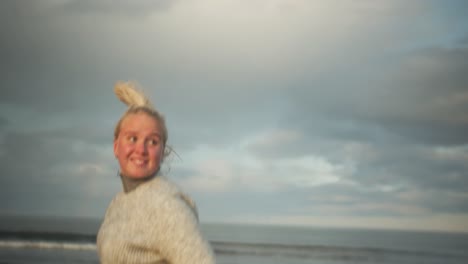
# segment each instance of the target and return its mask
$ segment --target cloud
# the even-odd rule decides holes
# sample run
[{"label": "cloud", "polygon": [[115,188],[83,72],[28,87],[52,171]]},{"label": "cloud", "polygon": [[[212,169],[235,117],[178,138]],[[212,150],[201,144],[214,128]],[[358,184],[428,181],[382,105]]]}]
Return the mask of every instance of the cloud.
[{"label": "cloud", "polygon": [[[370,64],[363,63],[360,69],[354,72],[357,76],[333,72],[341,78],[326,80],[323,87],[313,88],[307,79],[300,80],[288,98],[292,101],[289,114],[283,121],[292,131],[301,131],[303,138],[288,152],[300,156],[309,153],[318,153],[327,161],[339,164],[346,161],[353,165],[355,173],[347,173],[345,179],[356,184],[346,187],[351,189],[364,186],[375,191],[374,195],[362,198],[361,203],[374,200],[379,195],[386,193],[385,199],[393,202],[386,205],[385,201],[381,201],[382,210],[370,210],[381,214],[387,210],[396,212],[405,203],[421,212],[437,212],[441,213],[466,212],[464,194],[468,187],[466,169],[466,125],[465,88],[468,83],[464,70],[467,66],[465,58],[467,54],[464,45],[451,48],[433,47],[413,50],[401,56],[397,56],[379,68],[380,72],[374,72]],[[425,199],[415,201],[403,201],[398,199],[398,193],[404,193],[410,190],[426,191]],[[345,87],[353,87],[353,95],[347,92]],[[333,91],[336,95],[329,93],[327,89]],[[358,205],[352,207],[359,211]],[[360,75],[361,71],[368,75]]]},{"label": "cloud", "polygon": [[63,3],[60,3],[64,11],[75,13],[73,12],[81,13],[90,14],[88,13],[107,14],[123,15],[134,16],[144,16],[149,15],[154,12],[161,10],[166,10],[178,1],[176,0],[157,0],[159,1],[144,0],[132,1],[130,2],[122,0],[104,0],[98,1],[86,0],[82,1],[76,0],[72,0],[70,1],[63,1]]},{"label": "cloud", "polygon": [[[290,203],[300,203],[299,212],[304,210],[301,200],[314,194],[314,199],[306,201],[311,202],[311,213],[318,212],[325,214],[339,213],[353,215],[384,215],[398,217],[407,214],[418,214],[467,212],[466,199],[463,195],[468,187],[466,173],[466,149],[462,147],[442,147],[423,146],[406,142],[392,143],[373,141],[361,141],[327,138],[321,140],[313,137],[305,137],[303,132],[285,130],[272,130],[242,139],[238,146],[231,145],[220,148],[211,148],[207,147],[188,153],[188,159],[195,162],[186,166],[186,174],[180,182],[188,189],[196,192],[223,193],[239,191],[250,192],[275,193],[280,197],[284,197],[286,192],[293,190],[302,195]],[[407,193],[420,192],[419,198],[408,199]],[[351,199],[346,203],[341,202],[336,198],[338,194]],[[288,208],[296,208],[289,203]],[[178,174],[177,168],[173,173]],[[323,207],[322,211],[316,210]]]},{"label": "cloud", "polygon": [[[2,148],[3,155],[0,155],[0,162],[4,175],[0,180],[0,191],[2,199],[0,210],[1,214],[12,214],[67,215],[79,215],[78,208],[82,208],[81,203],[85,202],[90,204],[85,213],[82,209],[83,216],[97,216],[103,210],[113,194],[118,190],[119,178],[112,179],[114,163],[110,147],[95,145],[82,140],[67,136],[60,137],[53,133],[41,132],[7,132],[4,137]],[[102,189],[102,186],[108,186],[109,188]]]},{"label": "cloud", "polygon": [[[290,116],[287,120],[289,124],[306,128],[306,133],[323,134],[338,137],[348,138],[355,135],[370,140],[375,139],[381,141],[395,140],[437,145],[442,144],[453,145],[466,143],[468,139],[463,131],[467,130],[466,88],[468,80],[464,71],[467,67],[468,48],[464,47],[449,49],[437,48],[433,47],[415,51],[402,57],[398,56],[385,66],[379,68],[380,72],[374,72],[372,64],[362,65],[360,71],[367,71],[365,75],[360,75],[358,70],[355,77],[345,73],[339,80],[330,79],[321,88],[311,89],[306,79],[303,84],[293,91],[289,97],[292,101]],[[345,89],[350,86],[354,87],[353,94],[348,95]],[[301,113],[312,113],[311,117],[307,119],[302,118]],[[332,95],[327,90],[333,91],[336,95]],[[348,84],[344,85],[342,80],[346,80]],[[294,119],[304,123],[295,123]],[[340,71],[333,73],[340,75]]]},{"label": "cloud", "polygon": [[468,145],[462,145],[460,146],[455,146],[445,147],[443,146],[439,147],[435,147],[431,149],[428,150],[428,155],[429,155],[435,160],[450,161],[463,163],[468,162]]},{"label": "cloud", "polygon": [[232,166],[228,161],[224,160],[206,160],[194,168],[195,171],[193,176],[186,179],[185,184],[189,186],[193,189],[202,191],[221,192],[225,192],[228,188],[233,187],[232,185],[236,180]]},{"label": "cloud", "polygon": [[3,130],[7,127],[8,123],[8,120],[7,119],[0,116],[0,133],[4,131]]},{"label": "cloud", "polygon": [[[42,108],[69,107],[80,107],[79,103],[87,100],[89,106],[95,107],[99,101],[106,103],[104,89],[111,86],[117,79],[137,79],[154,92],[164,105],[187,105],[170,112],[188,116],[194,110],[198,123],[205,119],[197,117],[211,117],[214,122],[225,116],[232,116],[233,121],[243,116],[234,114],[241,103],[245,108],[258,103],[251,111],[265,119],[277,104],[261,98],[282,97],[281,90],[297,77],[296,70],[315,68],[320,72],[329,67],[326,59],[330,52],[334,52],[332,43],[338,43],[350,32],[367,35],[367,21],[354,15],[350,10],[374,14],[375,8],[384,12],[396,12],[391,4],[372,5],[371,11],[337,3],[325,4],[300,1],[293,3],[282,1],[267,4],[261,1],[256,3],[221,1],[185,1],[179,3],[164,16],[150,17],[144,20],[128,21],[116,10],[126,10],[137,13],[143,10],[153,10],[155,5],[164,5],[175,1],[141,1],[129,4],[118,1],[66,1],[27,5],[15,5],[17,12],[24,15],[22,30],[17,30],[17,24],[5,23],[6,36],[15,33],[11,42],[6,42],[4,48],[7,62],[2,70],[9,71],[9,78],[2,83],[2,87],[14,87],[22,92],[8,93],[2,98],[11,102],[25,102]],[[95,20],[83,15],[66,16],[61,9],[45,7],[62,5],[82,10],[106,10],[117,15],[108,17],[96,15]],[[63,100],[51,100],[45,97],[49,94],[57,94]],[[235,11],[245,16],[225,16],[220,14]],[[320,65],[307,65],[309,60],[321,61]],[[384,25],[376,16],[374,24]],[[259,113],[257,105],[266,105]],[[328,29],[326,35],[322,29],[326,24]],[[212,109],[218,109],[219,114],[213,113]],[[346,23],[356,19],[356,23]],[[330,25],[326,21],[336,21]],[[39,104],[45,100],[48,104]]]},{"label": "cloud", "polygon": [[[405,138],[425,144],[436,144],[454,145],[467,143],[468,139],[463,131],[467,130],[468,121],[466,117],[468,112],[466,105],[466,87],[468,80],[464,70],[467,66],[466,59],[468,55],[467,47],[450,49],[434,48],[421,50],[407,57],[393,77],[393,81],[389,79],[386,90],[391,91],[391,86],[396,86],[394,95],[390,92],[388,100],[382,102],[377,110],[371,112],[376,116],[371,117],[372,121],[384,127],[390,131]],[[379,113],[379,109],[385,109],[388,111]],[[404,94],[408,95],[401,99]],[[392,108],[391,103],[395,103]]]},{"label": "cloud", "polygon": [[[218,192],[230,192],[238,190],[265,192],[276,192],[289,189],[319,186],[343,181],[347,181],[348,175],[353,173],[353,167],[349,164],[332,163],[325,158],[319,155],[308,154],[299,156],[274,155],[259,156],[255,151],[251,152],[252,146],[271,147],[277,148],[277,144],[269,145],[277,141],[272,139],[282,138],[289,142],[290,136],[282,131],[272,132],[271,137],[264,138],[256,135],[251,138],[243,140],[244,144],[238,148],[231,145],[228,149],[222,147],[200,147],[188,153],[188,159],[191,163],[182,165],[184,178],[180,181],[190,189],[199,191]],[[178,173],[176,168],[173,172]]]},{"label": "cloud", "polygon": [[283,130],[278,130],[270,131],[266,133],[258,135],[251,141],[253,142],[248,142],[246,147],[248,151],[261,158],[268,157],[266,158],[283,157],[290,157],[291,151],[297,149],[298,145],[302,143],[304,135],[301,132],[292,130]]},{"label": "cloud", "polygon": [[237,221],[260,224],[270,224],[283,225],[304,226],[335,227],[341,227],[370,229],[380,229],[413,230],[421,230],[463,232],[467,229],[468,215],[450,214],[436,214],[431,216],[394,218],[390,217],[365,217],[359,216],[350,217],[334,216],[328,217],[297,215],[280,215],[273,217],[262,218],[256,215],[244,216],[238,217]]}]

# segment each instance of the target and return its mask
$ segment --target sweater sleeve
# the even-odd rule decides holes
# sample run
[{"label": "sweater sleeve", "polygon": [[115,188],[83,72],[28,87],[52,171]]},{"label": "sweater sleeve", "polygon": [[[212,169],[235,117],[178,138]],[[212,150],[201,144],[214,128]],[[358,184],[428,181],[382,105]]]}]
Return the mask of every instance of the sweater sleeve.
[{"label": "sweater sleeve", "polygon": [[154,236],[162,257],[167,260],[172,264],[190,264],[194,263],[201,264],[215,264],[214,254],[208,242],[204,238],[199,227],[197,218],[191,207],[188,206],[187,202],[178,195],[174,195],[169,198],[164,200],[158,208],[158,212],[154,219],[157,223],[158,228],[157,232]]}]

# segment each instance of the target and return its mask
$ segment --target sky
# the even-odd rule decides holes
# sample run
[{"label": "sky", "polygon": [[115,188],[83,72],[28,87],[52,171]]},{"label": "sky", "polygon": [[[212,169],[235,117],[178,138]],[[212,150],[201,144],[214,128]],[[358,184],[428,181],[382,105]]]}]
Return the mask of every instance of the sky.
[{"label": "sky", "polygon": [[468,232],[468,27],[468,2],[447,0],[396,1],[346,0],[318,1],[296,0],[101,0],[18,0],[0,1],[0,216],[14,215],[101,218],[113,196],[122,189],[112,148],[114,126],[126,108],[113,94],[113,85],[120,80],[137,82],[167,120],[170,145],[176,153],[166,159],[162,171],[197,202],[201,223],[230,223],[355,228],[372,228]]}]

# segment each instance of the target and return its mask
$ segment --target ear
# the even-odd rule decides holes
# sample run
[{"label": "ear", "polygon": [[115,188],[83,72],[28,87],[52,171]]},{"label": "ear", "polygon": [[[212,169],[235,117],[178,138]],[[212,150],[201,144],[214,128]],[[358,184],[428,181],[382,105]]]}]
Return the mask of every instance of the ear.
[{"label": "ear", "polygon": [[168,153],[167,152],[167,151],[165,144],[161,151],[161,161],[162,163],[165,159]]},{"label": "ear", "polygon": [[118,153],[118,148],[117,150],[118,141],[119,140],[115,139],[113,145],[114,154],[117,159]]}]

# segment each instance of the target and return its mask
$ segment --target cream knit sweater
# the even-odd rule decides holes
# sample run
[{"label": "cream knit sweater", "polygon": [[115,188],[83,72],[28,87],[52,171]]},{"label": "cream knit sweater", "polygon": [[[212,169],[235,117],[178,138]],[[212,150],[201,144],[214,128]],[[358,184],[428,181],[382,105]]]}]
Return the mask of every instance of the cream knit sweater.
[{"label": "cream knit sweater", "polygon": [[100,260],[102,264],[133,263],[155,263],[186,264],[191,263],[210,264],[215,263],[214,255],[208,241],[203,238],[199,228],[196,208],[192,200],[181,192],[177,187],[162,176],[158,176],[140,185],[134,190],[127,193],[121,192],[114,198],[108,208],[103,222],[97,236],[97,244]]}]

